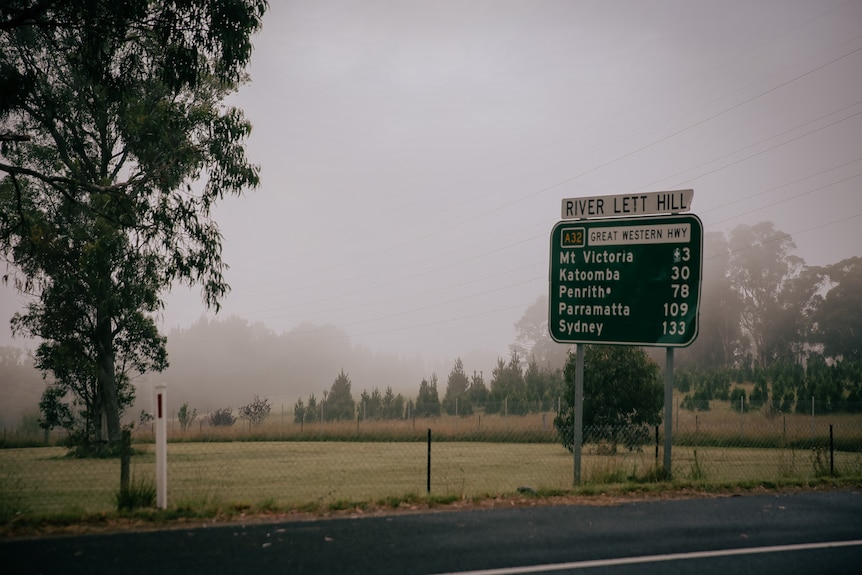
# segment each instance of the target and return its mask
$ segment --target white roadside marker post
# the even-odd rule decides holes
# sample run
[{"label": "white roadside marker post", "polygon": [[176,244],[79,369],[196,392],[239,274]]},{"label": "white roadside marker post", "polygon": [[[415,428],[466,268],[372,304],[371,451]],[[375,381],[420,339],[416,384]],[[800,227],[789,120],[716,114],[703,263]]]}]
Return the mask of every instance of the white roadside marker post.
[{"label": "white roadside marker post", "polygon": [[157,507],[160,509],[167,509],[167,428],[166,383],[161,383],[155,386],[156,414],[155,436],[156,452],[156,483]]}]

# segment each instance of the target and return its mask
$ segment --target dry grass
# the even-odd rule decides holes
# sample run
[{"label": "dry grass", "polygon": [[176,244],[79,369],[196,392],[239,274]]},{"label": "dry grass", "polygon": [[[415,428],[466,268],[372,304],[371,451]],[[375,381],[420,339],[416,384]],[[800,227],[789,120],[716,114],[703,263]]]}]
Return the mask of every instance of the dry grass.
[{"label": "dry grass", "polygon": [[[241,420],[231,427],[211,427],[206,422],[196,421],[189,430],[182,432],[177,422],[169,422],[169,441],[211,441],[266,440],[311,441],[343,440],[358,441],[425,441],[430,428],[435,440],[497,440],[505,442],[556,442],[556,432],[553,424],[554,412],[544,412],[521,416],[510,416],[477,414],[465,417],[446,416],[397,420],[339,421],[294,423],[292,414],[273,415],[262,425],[250,429],[246,422]],[[147,441],[152,439],[152,429],[143,429],[136,434],[138,440]]]},{"label": "dry grass", "polygon": [[[171,443],[169,447],[169,506],[205,514],[229,507],[279,508],[316,508],[426,496],[427,446],[422,442],[254,441]],[[432,496],[465,499],[515,493],[521,486],[540,491],[560,492],[572,489],[573,456],[558,444],[496,443],[446,441],[432,443]],[[0,509],[5,502],[16,505],[28,516],[79,515],[114,511],[119,479],[118,460],[83,460],[64,457],[63,448],[0,449]],[[673,447],[673,479],[700,486],[720,486],[729,484],[814,479],[829,472],[828,453],[807,450],[682,447]],[[582,458],[582,480],[588,485],[656,481],[659,461],[653,450],[608,452],[596,446],[587,445]],[[836,452],[835,470],[843,476],[862,476],[862,453]],[[150,451],[134,455],[131,468],[136,477],[154,477],[154,457]],[[138,445],[139,449],[151,451],[153,446]]]},{"label": "dry grass", "polygon": [[[399,501],[426,497],[428,428],[432,430],[432,497],[467,499],[516,492],[520,486],[547,492],[564,492],[572,488],[573,456],[559,445],[551,411],[523,416],[479,415],[393,421],[360,421],[295,424],[289,415],[274,415],[262,426],[250,429],[241,421],[231,428],[212,428],[198,422],[183,434],[176,422],[170,426],[169,465],[169,505],[174,509],[205,513],[229,507],[266,509],[343,507],[354,502]],[[710,412],[674,411],[673,480],[712,489],[721,485],[807,481],[828,475],[833,463],[835,472],[844,477],[862,477],[862,415],[813,416],[797,414],[766,417],[762,412],[738,414],[725,402],[714,402]],[[113,512],[119,480],[119,461],[67,458],[62,447],[0,449],[0,523],[13,520],[17,513],[39,517]],[[606,445],[587,445],[582,453],[582,481],[600,492],[604,485],[654,482],[662,477],[659,467],[663,458],[652,443],[634,451]],[[152,433],[144,428],[135,435],[137,453],[132,460],[132,475],[143,478],[154,477]],[[834,431],[835,459],[830,462],[828,444],[830,423]]]}]

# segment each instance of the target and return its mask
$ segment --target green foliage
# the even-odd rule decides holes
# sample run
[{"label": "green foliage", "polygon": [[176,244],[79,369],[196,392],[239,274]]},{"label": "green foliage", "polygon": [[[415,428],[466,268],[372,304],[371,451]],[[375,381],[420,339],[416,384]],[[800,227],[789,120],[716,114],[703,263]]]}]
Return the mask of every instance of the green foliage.
[{"label": "green foliage", "polygon": [[675,389],[683,393],[689,393],[692,388],[692,374],[691,370],[682,369],[677,371],[674,375],[673,382],[674,389]]},{"label": "green foliage", "polygon": [[735,385],[731,392],[729,400],[731,409],[738,412],[744,412],[746,408],[746,393],[744,389]]},{"label": "green foliage", "polygon": [[705,390],[699,390],[692,394],[685,395],[681,403],[680,408],[693,411],[710,411],[710,399],[704,391]]},{"label": "green foliage", "polygon": [[470,382],[464,370],[463,362],[459,356],[456,360],[448,377],[445,395],[441,405],[442,411],[450,415],[468,416],[474,412],[468,391],[469,390]]},{"label": "green foliage", "polygon": [[0,470],[0,525],[9,523],[29,512],[29,505],[26,494],[28,487],[22,474],[9,467]]},{"label": "green foliage", "polygon": [[404,407],[405,403],[404,396],[400,394],[395,395],[391,387],[387,387],[385,392],[382,396],[379,391],[375,386],[370,395],[364,389],[360,395],[360,416],[365,420],[373,419],[382,420],[402,419],[404,416]]},{"label": "green foliage", "polygon": [[488,400],[489,395],[489,391],[486,385],[485,386],[483,374],[474,372],[471,378],[467,393],[472,405],[478,408],[484,408]]},{"label": "green foliage", "polygon": [[356,413],[356,405],[351,392],[351,382],[348,375],[342,370],[334,381],[328,393],[324,396],[323,419],[327,421],[354,420]]},{"label": "green foliage", "polygon": [[759,409],[768,401],[769,397],[768,381],[765,373],[761,372],[755,376],[754,386],[749,398],[749,402],[752,409],[755,410]]},{"label": "green foliage", "polygon": [[185,432],[194,422],[197,416],[197,410],[195,409],[189,411],[188,403],[186,402],[178,409],[178,418],[182,432]]},{"label": "green foliage", "polygon": [[215,427],[230,427],[234,425],[236,418],[233,414],[233,410],[230,408],[220,408],[209,414],[208,419],[209,425]]},{"label": "green foliage", "polygon": [[[585,431],[621,428],[630,428],[633,432],[625,434],[635,438],[635,443],[648,432],[648,428],[660,424],[663,401],[663,386],[658,365],[648,357],[642,348],[621,346],[585,346],[583,423]],[[573,411],[576,355],[571,353],[565,371],[566,389],[561,410],[555,418],[554,423],[563,445],[571,451],[573,442],[574,415]],[[585,442],[596,439],[585,432],[583,436]]]},{"label": "green foliage", "polygon": [[[48,431],[55,428],[61,428],[68,432],[62,443],[71,450],[70,454],[79,457],[114,457],[119,453],[116,445],[107,443],[102,427],[101,406],[97,404],[99,400],[98,389],[95,385],[83,386],[77,396],[60,384],[54,383],[46,387],[39,404],[40,415],[39,426]],[[134,400],[134,390],[128,381],[124,379],[119,389],[119,401],[121,409],[125,410]]]},{"label": "green foliage", "polygon": [[[806,266],[803,260],[792,253],[796,247],[790,236],[775,228],[773,222],[760,222],[753,225],[739,225],[726,237],[720,232],[706,233],[704,250],[705,262],[701,301],[701,326],[697,341],[678,353],[678,365],[706,368],[733,367],[736,371],[736,383],[755,381],[755,367],[770,368],[776,364],[800,364],[808,348],[822,346],[825,357],[838,360],[858,359],[862,353],[862,331],[856,327],[862,323],[862,257],[852,257],[825,267]],[[778,384],[778,394],[772,393],[770,402],[763,403],[772,413],[793,410],[796,401],[811,400],[811,394],[800,393],[798,382],[770,376],[770,380]],[[678,389],[689,394],[686,380],[679,380]],[[795,387],[795,398],[791,396],[790,385]]]},{"label": "green foliage", "polygon": [[395,395],[391,387],[387,387],[382,400],[381,411],[382,419],[388,420],[401,419],[404,417],[405,407],[405,398],[401,393]]},{"label": "green foliage", "polygon": [[436,417],[441,415],[441,408],[437,386],[437,377],[435,373],[431,375],[430,382],[423,378],[420,384],[418,395],[414,408],[414,416],[421,417]]},{"label": "green foliage", "polygon": [[563,370],[555,368],[541,366],[535,358],[528,363],[524,376],[525,393],[528,410],[532,411],[533,404],[538,412],[549,408],[556,409],[557,401],[563,394],[564,386]]},{"label": "green foliage", "polygon": [[791,253],[796,247],[789,235],[776,229],[771,222],[761,222],[754,225],[743,224],[734,228],[729,235],[729,253],[728,272],[731,284],[742,300],[740,326],[750,335],[759,365],[769,365],[775,360],[793,354],[802,342],[801,310],[814,292],[817,282],[803,274],[804,261]]},{"label": "green foliage", "polygon": [[[238,110],[224,106],[221,101],[241,84],[251,51],[250,36],[260,28],[265,0],[233,0],[227,10],[209,10],[203,0],[179,3],[71,0],[35,4],[28,25],[16,24],[16,6],[0,6],[0,19],[8,25],[0,38],[0,125],[4,133],[22,136],[16,144],[4,147],[0,170],[0,254],[15,267],[14,286],[37,298],[12,319],[15,332],[42,339],[36,354],[38,368],[53,375],[57,386],[71,393],[80,404],[85,439],[99,438],[104,417],[109,441],[119,441],[123,394],[130,374],[166,369],[165,338],[159,335],[153,316],[163,307],[159,296],[176,283],[202,285],[206,304],[217,308],[228,287],[223,276],[220,230],[211,219],[211,207],[227,194],[237,194],[258,184],[258,169],[247,162],[242,145],[251,127]],[[203,183],[192,193],[191,183]]]},{"label": "green foliage", "polygon": [[[713,368],[711,369],[681,369],[674,376],[674,386],[681,391],[687,392],[681,404],[681,408],[694,411],[710,411],[710,400],[720,400],[725,401],[729,399],[731,375],[731,371],[723,368]],[[682,383],[677,385],[678,378]]]},{"label": "green foliage", "polygon": [[320,407],[314,394],[310,394],[307,405],[303,403],[302,399],[298,400],[294,407],[294,414],[295,423],[302,423],[306,422],[319,421],[321,417]]},{"label": "green foliage", "polygon": [[383,398],[376,386],[369,395],[366,389],[360,395],[360,399],[358,407],[359,411],[359,417],[364,420],[375,419],[383,419]]},{"label": "green foliage", "polygon": [[299,424],[304,423],[307,413],[307,409],[301,397],[295,403],[293,408],[294,416],[294,422]]},{"label": "green foliage", "polygon": [[62,428],[70,431],[75,427],[76,419],[72,412],[70,405],[64,401],[68,391],[62,387],[57,385],[49,385],[45,390],[40,400],[39,407],[41,415],[40,426],[47,431],[56,428]]},{"label": "green foliage", "polygon": [[137,478],[133,478],[127,488],[121,488],[115,492],[114,499],[118,511],[130,511],[141,508],[151,507],[155,506],[157,492],[155,484],[152,479]]},{"label": "green foliage", "polygon": [[504,413],[508,415],[523,415],[528,411],[527,398],[527,391],[520,359],[516,351],[513,351],[508,362],[500,358],[492,372],[489,395],[485,409],[487,413]]},{"label": "green foliage", "polygon": [[862,360],[862,331],[859,327],[862,323],[862,257],[852,257],[821,270],[833,286],[818,303],[812,315],[813,331],[811,336],[812,342],[821,343],[824,347],[824,353],[829,357],[856,360]]}]

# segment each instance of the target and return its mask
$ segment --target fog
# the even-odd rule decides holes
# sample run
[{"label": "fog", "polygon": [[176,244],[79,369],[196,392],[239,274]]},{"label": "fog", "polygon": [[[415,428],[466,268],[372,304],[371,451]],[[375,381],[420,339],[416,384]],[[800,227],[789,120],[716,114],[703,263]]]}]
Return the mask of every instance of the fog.
[{"label": "fog", "polygon": [[[488,371],[515,340],[514,325],[530,304],[547,291],[549,237],[563,198],[693,188],[693,209],[709,232],[725,232],[740,224],[769,220],[795,240],[798,255],[811,265],[827,265],[862,252],[862,2],[838,0],[620,1],[356,1],[272,1],[250,65],[251,82],[231,99],[255,125],[246,147],[250,160],[261,166],[261,188],[222,202],[213,212],[222,229],[226,277],[232,288],[218,317],[204,307],[198,289],[177,288],[167,296],[160,326],[169,339],[172,367],[147,381],[169,380],[176,402],[228,371],[230,381],[207,392],[206,403],[238,405],[257,393],[287,403],[328,388],[341,368],[351,375],[355,394],[376,386],[414,394],[421,378],[436,370],[442,382],[458,355],[468,371]],[[3,323],[27,301],[5,286],[0,309]],[[8,328],[0,331],[0,345],[35,346],[29,340],[11,339]]]},{"label": "fog", "polygon": [[[428,366],[419,354],[409,357],[374,350],[351,342],[344,332],[332,326],[304,324],[278,335],[261,323],[253,324],[236,316],[212,320],[202,319],[186,329],[171,331],[168,335],[168,349],[172,366],[164,373],[142,378],[137,385],[144,393],[144,405],[153,382],[165,382],[170,390],[172,403],[176,405],[186,403],[203,412],[226,407],[236,408],[250,402],[255,394],[267,398],[277,414],[282,408],[289,412],[298,399],[306,400],[312,393],[319,401],[342,370],[351,379],[353,396],[357,398],[364,389],[370,393],[376,388],[382,393],[389,387],[408,397],[415,397],[422,379],[436,372],[443,383],[453,364]],[[466,364],[493,365],[494,357],[468,356],[464,358]]]}]

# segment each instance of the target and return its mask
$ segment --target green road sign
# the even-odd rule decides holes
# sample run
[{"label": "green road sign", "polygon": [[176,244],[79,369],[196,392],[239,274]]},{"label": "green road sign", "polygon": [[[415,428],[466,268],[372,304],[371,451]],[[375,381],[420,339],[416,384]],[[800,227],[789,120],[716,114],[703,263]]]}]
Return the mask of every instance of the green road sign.
[{"label": "green road sign", "polygon": [[692,343],[697,336],[700,296],[703,235],[701,220],[693,214],[648,217],[561,221],[554,226],[551,236],[549,291],[549,332],[555,341],[566,343],[595,343],[674,347],[683,347]]}]

